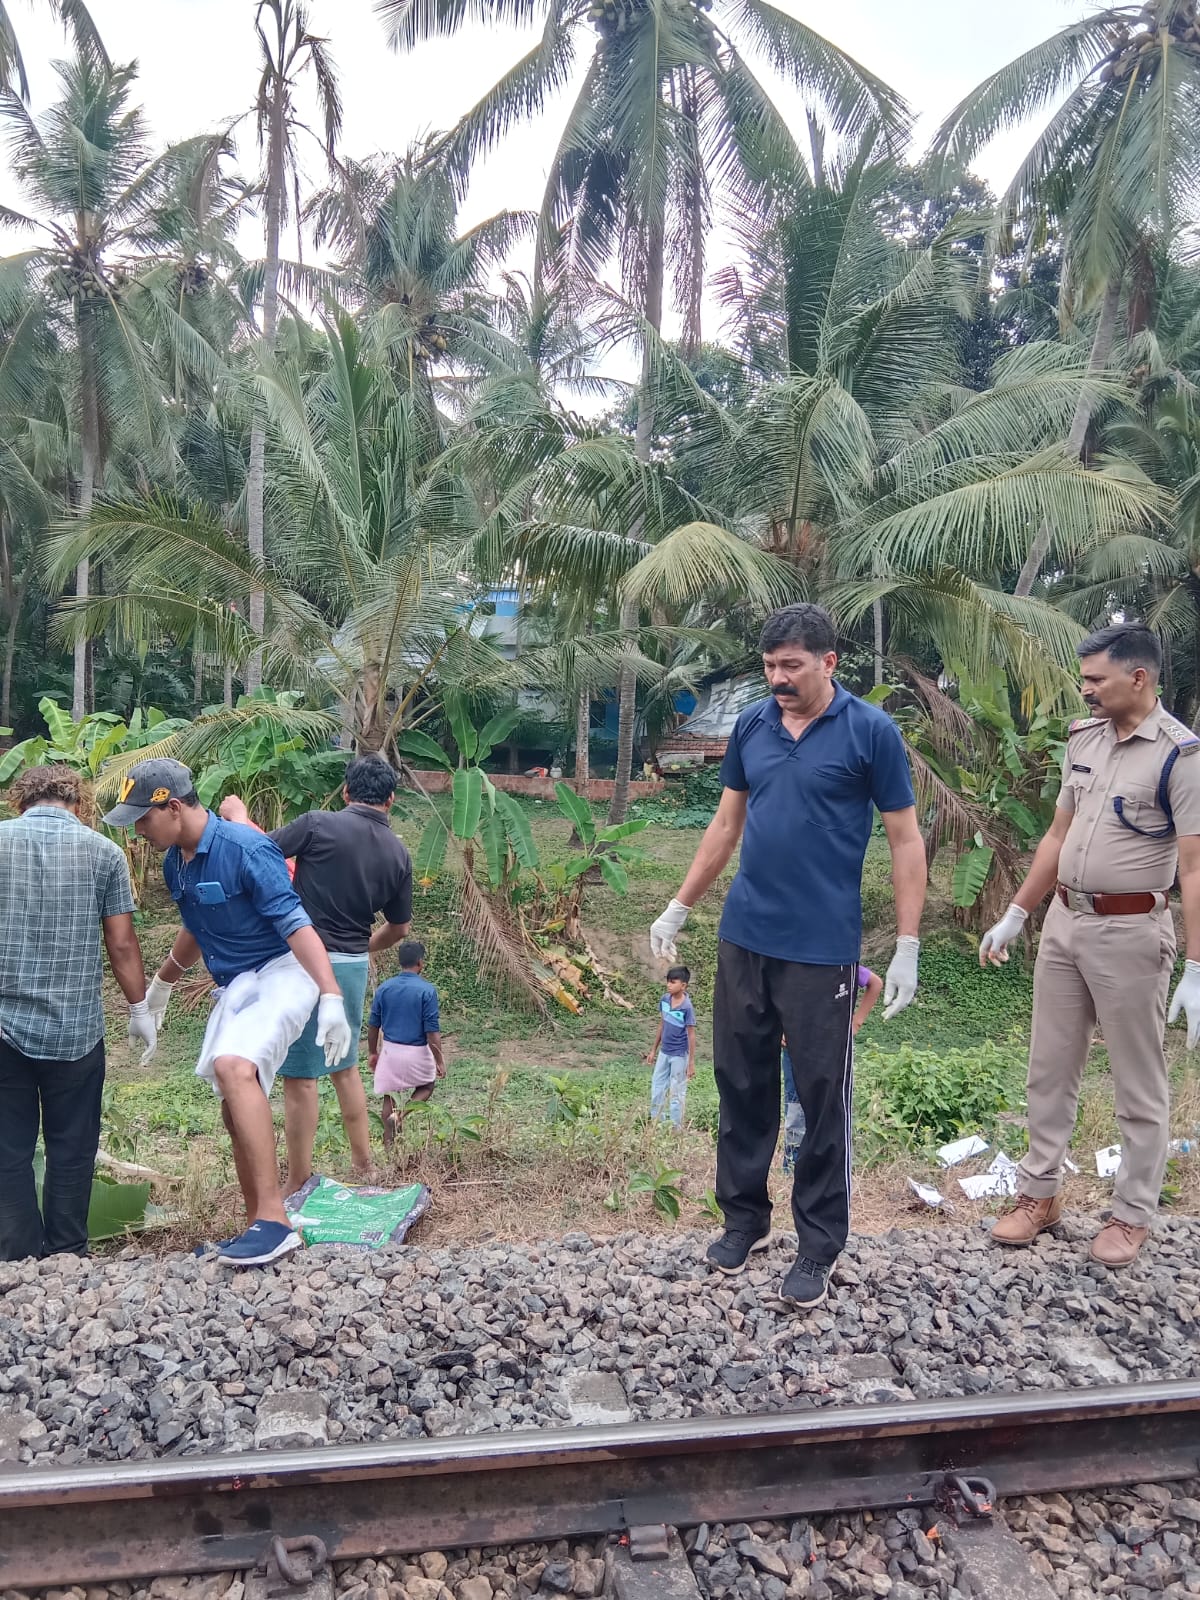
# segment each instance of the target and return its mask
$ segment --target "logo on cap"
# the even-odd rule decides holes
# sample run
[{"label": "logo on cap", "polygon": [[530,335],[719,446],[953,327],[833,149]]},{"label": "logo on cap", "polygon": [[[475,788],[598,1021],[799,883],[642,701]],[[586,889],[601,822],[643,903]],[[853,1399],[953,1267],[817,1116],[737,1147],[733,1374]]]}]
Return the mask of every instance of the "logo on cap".
[{"label": "logo on cap", "polygon": [[164,803],[171,798],[170,790],[166,786],[161,786],[152,793],[150,804],[155,805]]},{"label": "logo on cap", "polygon": [[123,779],[119,795],[119,803],[123,803],[127,801],[135,785],[135,779],[127,776]]}]

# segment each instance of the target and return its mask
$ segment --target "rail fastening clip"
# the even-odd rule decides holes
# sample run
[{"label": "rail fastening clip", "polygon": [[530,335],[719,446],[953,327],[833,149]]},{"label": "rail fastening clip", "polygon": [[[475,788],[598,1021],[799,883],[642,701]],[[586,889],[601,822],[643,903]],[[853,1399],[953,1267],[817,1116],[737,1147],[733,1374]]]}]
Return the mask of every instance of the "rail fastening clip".
[{"label": "rail fastening clip", "polygon": [[947,1473],[939,1499],[951,1515],[963,1514],[972,1521],[991,1520],[996,1496],[995,1486],[984,1476],[971,1474]]},{"label": "rail fastening clip", "polygon": [[327,1548],[321,1539],[312,1534],[288,1539],[273,1535],[257,1569],[266,1576],[266,1592],[268,1596],[285,1596],[289,1589],[305,1589],[326,1569],[328,1558]]}]

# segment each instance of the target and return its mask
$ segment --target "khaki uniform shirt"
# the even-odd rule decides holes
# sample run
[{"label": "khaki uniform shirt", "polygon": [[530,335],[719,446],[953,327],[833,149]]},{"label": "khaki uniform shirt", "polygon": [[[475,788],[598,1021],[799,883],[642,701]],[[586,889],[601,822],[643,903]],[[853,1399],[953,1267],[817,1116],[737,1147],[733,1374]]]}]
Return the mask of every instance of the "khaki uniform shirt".
[{"label": "khaki uniform shirt", "polygon": [[[1059,881],[1068,887],[1090,893],[1120,893],[1170,890],[1178,865],[1177,835],[1200,835],[1200,739],[1159,705],[1127,738],[1118,739],[1110,718],[1092,718],[1071,725],[1058,806],[1074,815],[1060,854]],[[1174,819],[1174,831],[1156,839],[1125,827],[1114,809],[1114,799],[1121,797],[1125,819],[1150,833],[1167,828],[1170,821],[1158,804],[1158,788],[1165,763],[1176,748],[1179,752],[1170,774],[1167,792]]]}]

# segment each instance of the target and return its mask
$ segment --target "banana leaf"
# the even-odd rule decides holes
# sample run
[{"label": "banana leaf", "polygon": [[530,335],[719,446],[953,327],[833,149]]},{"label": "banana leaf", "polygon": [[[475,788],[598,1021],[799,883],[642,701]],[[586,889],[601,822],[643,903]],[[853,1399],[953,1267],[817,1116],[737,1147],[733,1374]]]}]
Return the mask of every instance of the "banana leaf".
[{"label": "banana leaf", "polygon": [[[101,1242],[139,1231],[149,1223],[160,1225],[167,1215],[162,1209],[150,1204],[150,1182],[130,1183],[113,1182],[95,1175],[92,1185],[88,1217],[88,1237],[90,1242]],[[41,1207],[45,1169],[44,1148],[40,1143],[35,1150],[33,1163],[36,1195]]]}]

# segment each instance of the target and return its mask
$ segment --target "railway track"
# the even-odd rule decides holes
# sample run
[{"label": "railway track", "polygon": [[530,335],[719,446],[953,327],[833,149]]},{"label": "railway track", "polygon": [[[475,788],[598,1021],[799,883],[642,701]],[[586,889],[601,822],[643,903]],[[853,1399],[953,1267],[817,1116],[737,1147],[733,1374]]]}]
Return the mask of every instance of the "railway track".
[{"label": "railway track", "polygon": [[0,1589],[248,1569],[293,1544],[301,1567],[318,1550],[330,1560],[612,1533],[625,1535],[633,1555],[665,1556],[663,1528],[900,1506],[936,1506],[976,1542],[982,1567],[1002,1571],[1015,1543],[985,1510],[991,1498],[1183,1479],[1200,1475],[1200,1380],[1117,1387],[695,1420],[99,1465],[82,1468],[10,1471],[0,1478]]}]

